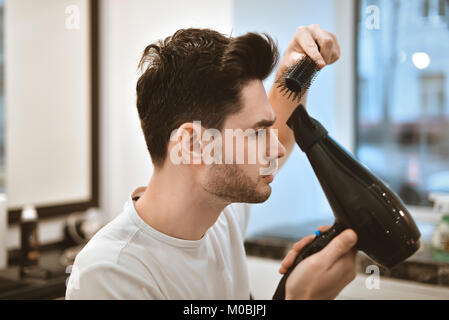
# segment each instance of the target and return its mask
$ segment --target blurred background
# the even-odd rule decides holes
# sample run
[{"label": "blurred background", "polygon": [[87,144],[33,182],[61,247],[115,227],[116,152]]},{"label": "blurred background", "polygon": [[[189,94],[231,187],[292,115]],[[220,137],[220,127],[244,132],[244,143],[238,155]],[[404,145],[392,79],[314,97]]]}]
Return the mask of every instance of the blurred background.
[{"label": "blurred background", "polygon": [[[171,35],[180,28],[197,27],[211,28],[234,37],[249,32],[266,32],[276,39],[282,55],[297,26],[315,24],[336,34],[341,47],[341,59],[320,72],[309,93],[307,107],[311,115],[323,123],[332,137],[358,158],[400,195],[417,221],[425,242],[431,248],[432,239],[444,216],[449,213],[446,196],[449,192],[449,19],[449,0],[226,0],[218,1],[196,0],[187,1],[173,0],[0,0],[0,193],[4,194],[0,227],[0,269],[8,269],[20,260],[20,216],[24,206],[31,205],[37,210],[40,250],[81,246],[102,225],[119,214],[131,191],[138,186],[147,185],[153,170],[142,134],[135,104],[135,88],[138,75],[137,64],[144,49],[148,44]],[[295,145],[295,150],[272,184],[273,194],[265,203],[254,205],[247,233],[248,243],[253,239],[266,241],[266,248],[282,240],[293,241],[314,232],[317,226],[332,223],[334,219],[326,198],[304,154]],[[399,292],[410,292],[406,298],[429,297],[449,297],[449,284],[437,277],[421,276],[429,269],[422,269],[415,278],[431,287],[415,287],[415,279],[408,279]],[[277,271],[278,262],[258,261],[260,257],[249,261],[256,298],[268,297],[271,288],[278,278],[273,277],[265,284],[255,284],[259,274]],[[348,291],[346,298],[381,298],[400,297],[392,283],[390,289],[375,296],[372,292]],[[449,264],[443,259],[438,261],[429,253],[424,262],[449,279]],[[275,80],[273,74],[264,83],[267,92]],[[358,282],[364,288],[364,278]]]}]

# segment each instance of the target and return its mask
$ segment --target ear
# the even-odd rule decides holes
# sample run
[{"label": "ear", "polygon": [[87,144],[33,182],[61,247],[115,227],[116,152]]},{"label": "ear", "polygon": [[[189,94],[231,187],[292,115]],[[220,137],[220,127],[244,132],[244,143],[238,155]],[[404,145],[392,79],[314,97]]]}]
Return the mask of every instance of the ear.
[{"label": "ear", "polygon": [[177,130],[182,134],[178,135],[178,140],[181,146],[180,148],[181,154],[182,159],[184,164],[202,164],[202,135],[203,129],[200,121],[195,121],[193,122],[187,122],[182,124]]}]

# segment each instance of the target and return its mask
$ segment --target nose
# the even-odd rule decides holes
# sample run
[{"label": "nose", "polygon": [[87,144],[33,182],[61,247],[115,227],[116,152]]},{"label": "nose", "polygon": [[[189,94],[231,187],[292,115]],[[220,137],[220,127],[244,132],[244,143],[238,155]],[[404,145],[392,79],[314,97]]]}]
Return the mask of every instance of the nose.
[{"label": "nose", "polygon": [[277,130],[270,129],[270,138],[268,154],[269,159],[273,159],[285,157],[286,149],[283,145],[278,138]]},{"label": "nose", "polygon": [[282,143],[278,140],[279,141],[278,145],[279,147],[278,154],[278,158],[281,158],[285,156],[286,150],[286,149]]}]

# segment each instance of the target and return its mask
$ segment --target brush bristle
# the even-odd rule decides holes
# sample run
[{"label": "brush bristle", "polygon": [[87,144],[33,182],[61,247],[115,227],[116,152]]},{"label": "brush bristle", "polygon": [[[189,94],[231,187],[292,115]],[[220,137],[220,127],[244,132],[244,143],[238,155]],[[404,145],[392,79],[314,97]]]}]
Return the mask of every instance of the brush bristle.
[{"label": "brush bristle", "polygon": [[[318,73],[319,69],[315,63],[310,57],[306,56],[305,58],[300,61],[296,64],[291,66],[284,71],[280,77],[276,80],[277,88],[280,88],[280,92],[290,100],[291,97],[292,101],[299,102],[304,94],[310,87],[313,81],[316,77]],[[296,87],[289,86],[286,79],[294,80],[289,83],[296,83]]]}]

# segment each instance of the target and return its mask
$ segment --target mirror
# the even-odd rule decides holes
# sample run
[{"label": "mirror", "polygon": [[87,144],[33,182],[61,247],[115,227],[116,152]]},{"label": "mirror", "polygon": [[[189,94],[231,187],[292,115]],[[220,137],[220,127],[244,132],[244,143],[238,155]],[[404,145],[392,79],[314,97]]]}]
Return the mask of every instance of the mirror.
[{"label": "mirror", "polygon": [[36,206],[40,218],[84,210],[98,204],[98,178],[97,71],[97,1],[79,0],[41,0],[37,1],[21,0],[5,0],[5,35],[5,113],[6,141],[5,154],[6,190],[9,213],[9,224],[17,221],[22,207],[28,203]]}]

